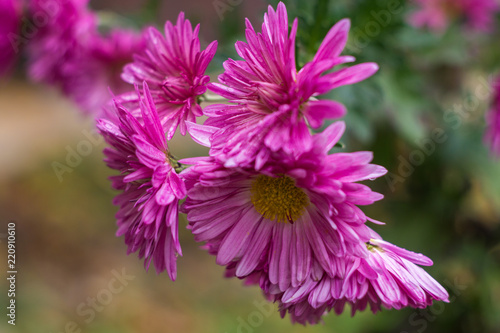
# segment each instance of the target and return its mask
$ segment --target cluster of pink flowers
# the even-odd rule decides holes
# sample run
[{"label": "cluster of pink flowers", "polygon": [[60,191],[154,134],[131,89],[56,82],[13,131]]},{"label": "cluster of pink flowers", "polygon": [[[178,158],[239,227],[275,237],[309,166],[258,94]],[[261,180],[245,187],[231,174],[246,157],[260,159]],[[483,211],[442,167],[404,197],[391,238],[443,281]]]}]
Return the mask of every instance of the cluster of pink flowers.
[{"label": "cluster of pink flowers", "polygon": [[[123,30],[113,30],[107,35],[98,34],[95,14],[87,10],[87,0],[55,0],[58,7],[49,23],[40,28],[28,46],[30,76],[39,81],[57,85],[86,111],[98,114],[97,127],[109,145],[104,152],[107,165],[120,173],[111,178],[113,188],[121,192],[113,201],[117,206],[118,236],[124,236],[130,254],[137,252],[148,269],[152,262],[158,273],[166,271],[172,280],[177,278],[176,259],[182,252],[178,235],[178,212],[186,213],[191,233],[226,270],[226,277],[236,277],[260,286],[266,298],[277,303],[282,316],[289,314],[292,322],[316,324],[330,310],[340,314],[348,303],[353,313],[370,305],[372,311],[406,307],[425,308],[436,300],[448,302],[447,291],[420,267],[433,264],[429,258],[385,242],[366,223],[384,224],[366,216],[359,206],[370,205],[384,197],[359,182],[378,178],[386,173],[385,168],[371,163],[372,152],[329,153],[342,137],[346,127],[343,121],[335,121],[317,134],[311,133],[325,125],[325,121],[339,119],[348,111],[340,102],[318,98],[338,87],[357,83],[373,75],[379,68],[374,62],[347,66],[356,59],[341,54],[347,41],[351,21],[344,18],[330,29],[312,60],[297,71],[295,56],[295,39],[298,27],[297,18],[290,26],[285,5],[281,2],[276,9],[268,7],[260,33],[246,20],[246,42],[236,42],[236,50],[241,60],[227,59],[218,83],[211,83],[206,71],[216,52],[216,40],[202,49],[198,38],[199,26],[193,27],[181,12],[175,24],[166,22],[163,33],[151,26],[141,34]],[[195,142],[211,148],[209,156],[176,160],[167,143],[178,129],[182,136],[189,132]],[[213,104],[202,109],[200,102],[207,89],[229,101],[225,104]],[[30,1],[31,14],[44,10],[45,1]],[[197,124],[196,118],[203,115],[209,117],[203,125]],[[109,104],[108,89],[116,95]]]},{"label": "cluster of pink flowers", "polygon": [[179,161],[192,166],[180,174],[186,181],[187,197],[181,209],[185,212],[196,241],[203,242],[209,253],[215,256],[218,264],[226,267],[226,276],[244,279],[247,284],[258,284],[268,299],[277,303],[282,316],[289,314],[292,322],[316,324],[331,309],[340,314],[348,303],[353,311],[364,310],[368,304],[375,313],[383,307],[399,309],[408,306],[423,309],[435,300],[448,301],[448,295],[445,289],[417,265],[431,265],[432,261],[425,256],[402,249],[385,241],[365,224],[369,221],[381,223],[367,217],[358,206],[371,204],[384,196],[357,182],[378,178],[386,173],[385,168],[371,163],[372,152],[328,153],[345,131],[345,123],[337,121],[318,134],[312,135],[309,128],[321,128],[324,120],[340,118],[347,110],[337,102],[315,98],[339,86],[360,82],[377,71],[377,64],[366,63],[331,71],[335,66],[353,61],[352,57],[340,55],[347,40],[350,22],[344,19],[331,28],[314,58],[299,71],[295,68],[294,49],[297,19],[289,32],[286,8],[281,2],[276,11],[270,7],[265,17],[261,32],[256,32],[247,20],[246,42],[236,42],[236,49],[243,60],[227,60],[224,64],[225,72],[219,76],[220,83],[209,84],[209,89],[228,99],[231,104],[217,104],[206,107],[203,112],[209,117],[203,126],[189,122],[190,133],[197,142],[210,147],[210,156]]},{"label": "cluster of pink flowers", "polygon": [[[353,312],[370,307],[374,312],[383,308],[426,307],[435,300],[448,301],[448,293],[418,265],[431,265],[432,261],[422,255],[404,250],[384,241],[367,225],[367,221],[378,222],[367,217],[358,206],[371,204],[384,197],[359,182],[383,176],[387,170],[371,163],[372,152],[328,153],[344,133],[345,123],[337,121],[318,134],[311,134],[311,128],[320,128],[325,120],[340,118],[347,112],[341,103],[316,98],[339,86],[356,83],[373,75],[378,69],[376,64],[366,63],[335,70],[336,66],[354,61],[353,57],[340,55],[346,43],[350,24],[348,20],[342,20],[330,30],[314,58],[298,72],[295,65],[295,37],[298,26],[296,19],[289,29],[286,7],[280,2],[276,11],[269,6],[260,33],[247,21],[246,42],[236,42],[236,50],[243,60],[227,60],[224,64],[225,72],[219,76],[220,83],[210,83],[205,71],[215,52],[216,41],[201,51],[198,38],[199,26],[193,28],[181,13],[176,24],[166,22],[164,35],[152,27],[146,33],[146,49],[134,55],[134,62],[126,65],[121,78],[136,85],[136,90],[117,96],[108,118],[98,121],[98,126],[112,148],[105,150],[108,165],[122,173],[112,179],[114,188],[123,191],[114,201],[118,206],[118,235],[124,235],[130,252],[138,251],[148,267],[152,261],[159,272],[166,270],[173,280],[176,276],[176,256],[182,254],[178,237],[178,209],[186,214],[193,234],[226,270],[226,276],[244,279],[247,284],[259,284],[267,298],[277,302],[282,315],[289,314],[293,323],[318,323],[324,313],[334,309],[338,314],[349,303]],[[195,141],[210,148],[210,156],[175,160],[166,144],[178,127],[182,135],[189,133]],[[207,89],[229,100],[229,104],[213,104],[202,110],[198,102]],[[209,116],[204,125],[196,124],[196,116]]]},{"label": "cluster of pink flowers", "polygon": [[414,0],[419,8],[410,15],[409,19],[409,23],[418,28],[427,27],[432,30],[438,32],[442,32],[454,21],[458,19],[465,19],[468,29],[478,31],[491,31],[496,13],[500,10],[500,6],[496,0]]}]

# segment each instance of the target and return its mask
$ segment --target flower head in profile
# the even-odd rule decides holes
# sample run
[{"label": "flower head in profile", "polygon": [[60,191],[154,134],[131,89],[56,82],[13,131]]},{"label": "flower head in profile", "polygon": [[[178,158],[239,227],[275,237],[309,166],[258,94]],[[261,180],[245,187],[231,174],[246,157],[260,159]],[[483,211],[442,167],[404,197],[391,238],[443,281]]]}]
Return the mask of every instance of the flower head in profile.
[{"label": "flower head in profile", "polygon": [[298,20],[294,20],[290,30],[285,4],[279,3],[276,11],[270,6],[264,17],[262,32],[256,32],[248,20],[246,22],[246,42],[236,42],[236,49],[242,60],[227,60],[224,64],[225,72],[219,76],[220,83],[209,84],[209,89],[229,100],[231,105],[217,104],[206,107],[203,112],[210,117],[205,124],[219,128],[212,143],[212,154],[217,154],[229,164],[240,165],[245,161],[253,164],[252,156],[265,161],[274,152],[283,150],[288,154],[296,153],[309,150],[313,144],[308,125],[314,128],[321,127],[324,120],[342,117],[346,112],[344,106],[338,102],[326,100],[317,100],[315,97],[340,86],[356,83],[372,75],[379,69],[375,63],[365,63],[330,72],[336,66],[355,61],[352,56],[339,56],[346,44],[351,21],[346,19],[339,22],[329,31],[312,60],[297,72],[295,57],[295,42]]},{"label": "flower head in profile", "polygon": [[485,136],[485,140],[490,147],[493,154],[500,156],[500,77],[498,77],[493,85],[494,92],[492,105],[490,110],[487,114],[486,118],[487,124],[487,130]]},{"label": "flower head in profile", "polygon": [[323,133],[314,136],[311,150],[296,159],[285,154],[275,159],[269,159],[259,172],[252,168],[226,167],[223,162],[213,157],[199,158],[180,162],[194,165],[182,173],[188,189],[187,198],[181,209],[186,213],[190,228],[197,242],[205,242],[209,252],[217,257],[216,262],[234,273],[239,278],[247,277],[260,270],[266,271],[270,282],[283,292],[292,287],[299,287],[317,270],[334,276],[338,268],[334,265],[336,258],[350,255],[362,257],[367,255],[367,250],[362,240],[370,238],[369,229],[365,224],[367,218],[357,205],[369,205],[383,197],[379,194],[371,191],[369,187],[356,182],[379,177],[387,171],[383,168],[369,163],[373,155],[369,152],[327,154],[343,133],[345,125],[340,121],[328,127]]},{"label": "flower head in profile", "polygon": [[487,31],[491,30],[495,14],[500,8],[499,4],[494,0],[416,0],[419,8],[410,15],[409,19],[409,23],[417,28],[427,27],[432,30],[438,32],[443,32],[450,24],[454,20],[464,18],[469,29],[479,31]]},{"label": "flower head in profile", "polygon": [[158,273],[166,270],[173,281],[176,277],[176,257],[181,254],[181,250],[178,237],[178,202],[186,196],[186,189],[184,183],[176,172],[176,163],[170,155],[163,130],[147,84],[143,83],[143,97],[140,101],[140,106],[143,123],[142,125],[130,112],[118,105],[116,110],[118,114],[118,124],[105,119],[97,120],[97,126],[104,137],[111,147],[104,150],[106,157],[105,161],[110,168],[120,171],[120,175],[112,177],[114,188],[123,192],[115,198],[114,203],[120,207],[116,216],[118,225],[118,236],[124,235],[129,253],[139,251],[139,258],[145,258],[146,269],[153,262]]},{"label": "flower head in profile", "polygon": [[[165,36],[151,26],[147,31],[146,39],[147,43],[145,49],[134,57],[134,62],[125,67],[122,76],[123,80],[129,83],[141,85],[143,81],[147,82],[151,90],[153,100],[158,109],[160,119],[169,139],[174,135],[178,126],[182,135],[186,134],[186,121],[195,122],[197,117],[202,116],[202,110],[199,104],[199,96],[205,93],[210,77],[204,74],[216,51],[217,41],[212,41],[205,50],[201,51],[198,35],[199,31],[199,24],[193,29],[189,20],[184,18],[184,13],[180,13],[175,26],[168,20],[165,25]],[[137,96],[133,93],[120,96],[121,100],[128,103],[133,103],[137,101]]]},{"label": "flower head in profile", "polygon": [[20,2],[16,0],[4,0],[0,2],[0,77],[7,73],[13,65],[20,51],[19,38],[19,32],[21,24],[21,9]]},{"label": "flower head in profile", "polygon": [[[280,292],[277,287],[270,284],[264,272],[260,273],[259,281],[268,297],[278,302],[282,318],[288,313],[292,322],[315,324],[322,320],[324,314],[332,310],[339,315],[343,312],[346,304],[350,304],[352,316],[358,311],[364,311],[369,305],[373,313],[380,311],[383,307],[387,309],[401,309],[405,307],[424,308],[431,305],[434,300],[448,302],[448,293],[442,286],[418,265],[427,266],[432,265],[432,261],[421,254],[406,250],[384,241],[376,233],[371,230],[372,238],[365,242],[369,254],[365,257],[348,256],[336,259],[337,273],[333,276],[319,270],[313,273],[307,281],[300,286],[291,288],[284,292]],[[254,283],[258,280],[254,277],[252,281],[247,282]]]}]

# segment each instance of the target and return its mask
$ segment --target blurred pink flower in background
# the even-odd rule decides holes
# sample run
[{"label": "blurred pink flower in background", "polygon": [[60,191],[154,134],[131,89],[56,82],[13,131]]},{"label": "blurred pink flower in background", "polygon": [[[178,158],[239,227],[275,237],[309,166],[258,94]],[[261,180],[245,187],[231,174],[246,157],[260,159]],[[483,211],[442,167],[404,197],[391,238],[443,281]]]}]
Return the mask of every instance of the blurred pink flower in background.
[{"label": "blurred pink flower in background", "polygon": [[91,114],[95,116],[102,115],[102,108],[111,98],[110,90],[114,93],[122,93],[134,88],[121,80],[120,76],[123,66],[133,60],[133,54],[143,49],[145,45],[144,34],[130,30],[115,28],[105,35],[99,33],[97,15],[87,7],[88,0],[56,0],[52,1],[34,0],[31,4],[30,11],[34,18],[38,14],[47,16],[47,23],[36,27],[36,31],[28,46],[29,75],[34,81],[54,85],[60,88],[64,94],[74,101],[84,113]]},{"label": "blurred pink flower in background", "polygon": [[48,23],[36,26],[34,35],[28,42],[28,74],[34,81],[54,85],[61,85],[67,78],[66,65],[86,52],[88,45],[97,32],[97,20],[94,14],[87,9],[88,0],[56,0],[48,2],[43,0],[32,0],[29,7],[31,16],[45,15]]},{"label": "blurred pink flower in background", "polygon": [[103,115],[103,106],[111,100],[110,89],[113,94],[120,94],[132,90],[132,86],[121,79],[121,74],[124,66],[133,60],[133,53],[137,53],[144,49],[145,43],[144,33],[140,33],[132,30],[125,30],[115,29],[105,36],[94,35],[82,52],[75,55],[75,58],[63,65],[66,77],[61,83],[63,92],[78,104],[83,111],[96,115],[98,117]]},{"label": "blurred pink flower in background", "polygon": [[5,75],[12,67],[18,57],[20,52],[19,37],[19,32],[21,24],[21,2],[17,0],[0,0],[0,76]]},{"label": "blurred pink flower in background", "polygon": [[489,145],[491,150],[493,154],[500,157],[500,75],[496,80],[493,85],[494,92],[492,105],[490,111],[486,114],[487,130],[485,136],[485,142]]},{"label": "blurred pink flower in background", "polygon": [[455,20],[459,20],[464,19],[468,28],[472,30],[487,32],[491,30],[495,15],[499,9],[498,3],[494,0],[415,0],[419,8],[409,16],[408,20],[410,24],[418,28],[428,27],[430,29],[437,32],[442,32]]}]

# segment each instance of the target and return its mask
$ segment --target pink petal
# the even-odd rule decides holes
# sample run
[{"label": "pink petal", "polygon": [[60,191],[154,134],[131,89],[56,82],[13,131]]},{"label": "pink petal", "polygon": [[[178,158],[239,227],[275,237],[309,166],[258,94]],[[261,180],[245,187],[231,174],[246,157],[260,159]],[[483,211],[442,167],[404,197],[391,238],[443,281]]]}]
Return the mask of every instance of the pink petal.
[{"label": "pink petal", "polygon": [[346,113],[346,109],[344,105],[338,102],[331,100],[319,100],[317,101],[311,101],[307,103],[307,107],[304,112],[305,115],[310,125],[315,129],[321,127],[325,119],[334,119],[343,117]]}]

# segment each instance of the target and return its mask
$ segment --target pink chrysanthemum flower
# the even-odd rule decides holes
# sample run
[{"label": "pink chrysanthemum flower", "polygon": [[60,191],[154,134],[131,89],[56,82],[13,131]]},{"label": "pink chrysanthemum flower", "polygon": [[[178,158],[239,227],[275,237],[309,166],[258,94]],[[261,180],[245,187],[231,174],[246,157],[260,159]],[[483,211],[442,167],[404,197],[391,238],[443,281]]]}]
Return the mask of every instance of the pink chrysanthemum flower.
[{"label": "pink chrysanthemum flower", "polygon": [[175,171],[176,163],[171,157],[160,121],[150,93],[147,84],[144,82],[144,97],[139,103],[144,124],[139,123],[131,113],[119,106],[117,108],[119,123],[117,124],[105,119],[97,120],[97,126],[106,140],[113,147],[104,149],[107,165],[113,169],[119,170],[121,174],[112,178],[114,188],[123,191],[113,202],[120,207],[116,216],[118,225],[117,236],[124,235],[128,248],[128,253],[139,251],[139,258],[145,258],[146,269],[153,262],[158,273],[166,270],[173,281],[176,277],[176,255],[182,255],[178,237],[178,202],[186,196],[186,190],[185,185]]},{"label": "pink chrysanthemum flower", "polygon": [[30,76],[34,81],[46,83],[54,85],[59,85],[67,79],[65,64],[72,61],[78,56],[85,52],[87,43],[93,38],[97,30],[96,25],[96,18],[87,8],[88,0],[56,0],[52,1],[34,0],[30,2],[30,12],[31,16],[47,15],[47,23],[37,27],[35,34],[28,44],[28,72]]},{"label": "pink chrysanthemum flower", "polygon": [[[167,133],[168,140],[172,137],[178,126],[182,135],[186,134],[186,121],[195,122],[197,117],[203,114],[198,100],[199,96],[205,93],[210,77],[204,74],[208,65],[215,54],[217,46],[217,40],[210,43],[206,49],[201,51],[198,35],[199,31],[199,24],[193,29],[189,20],[184,18],[184,13],[180,12],[175,26],[168,20],[165,25],[165,37],[155,28],[149,28],[146,35],[147,45],[144,51],[137,54],[134,58],[134,62],[126,66],[122,75],[123,80],[130,83],[141,85],[143,81],[148,83],[163,126]],[[129,103],[137,102],[137,96],[132,93],[120,96],[121,101]]]},{"label": "pink chrysanthemum flower", "polygon": [[63,92],[79,105],[83,111],[93,114],[101,114],[103,106],[111,100],[110,90],[115,94],[125,93],[130,89],[130,85],[121,79],[121,74],[124,66],[133,59],[133,54],[137,53],[143,50],[145,46],[145,41],[144,34],[130,30],[125,30],[115,29],[105,36],[96,35],[92,37],[85,49],[75,55],[73,59],[63,64],[65,77],[61,83]]},{"label": "pink chrysanthemum flower", "polygon": [[246,22],[246,42],[236,42],[236,49],[242,60],[227,60],[224,64],[225,72],[218,77],[220,82],[209,85],[210,90],[228,99],[233,105],[217,104],[206,107],[203,112],[210,117],[205,124],[221,129],[214,137],[211,154],[217,154],[230,165],[240,165],[244,161],[253,162],[252,156],[264,161],[272,154],[282,149],[289,154],[309,150],[313,144],[307,123],[314,128],[321,127],[324,120],[342,117],[345,113],[345,107],[338,102],[327,100],[317,100],[313,97],[326,93],[339,86],[356,83],[372,75],[379,69],[375,63],[365,63],[331,72],[327,72],[336,66],[354,61],[353,57],[340,55],[346,43],[351,22],[345,19],[337,23],[328,33],[318,50],[314,58],[297,72],[295,57],[295,42],[298,20],[294,20],[290,32],[286,8],[283,3],[279,3],[276,12],[270,5],[264,20],[261,33],[256,32],[248,20]]},{"label": "pink chrysanthemum flower", "polygon": [[500,156],[500,77],[498,77],[493,85],[494,93],[493,101],[491,110],[487,114],[486,119],[488,128],[487,129],[485,137],[485,140],[490,147],[490,148],[494,155]]},{"label": "pink chrysanthemum flower", "polygon": [[2,0],[0,3],[0,77],[7,73],[13,65],[20,51],[20,40],[19,31],[21,23],[21,9],[20,2],[15,0]]},{"label": "pink chrysanthemum flower", "polygon": [[434,300],[449,302],[448,293],[440,284],[421,268],[417,265],[428,266],[432,265],[432,261],[421,254],[406,250],[384,241],[375,232],[371,231],[372,237],[366,244],[369,254],[365,257],[348,256],[336,259],[337,270],[334,276],[320,270],[314,271],[308,280],[300,286],[290,288],[285,292],[280,292],[278,286],[272,285],[264,272],[249,279],[248,284],[260,283],[268,297],[272,300],[278,301],[282,317],[289,313],[292,322],[317,324],[321,320],[323,315],[333,309],[338,314],[342,313],[346,304],[350,304],[352,316],[357,311],[364,311],[369,304],[373,313],[380,311],[382,307],[389,309],[400,309],[405,307],[422,308],[432,305]]},{"label": "pink chrysanthemum flower", "polygon": [[[189,194],[181,209],[187,214],[189,226],[197,241],[206,243],[210,253],[217,256],[216,262],[234,271],[235,275],[241,278],[246,277],[259,270],[268,271],[270,281],[282,291],[302,285],[313,271],[320,269],[334,276],[336,258],[348,255],[366,256],[367,250],[361,239],[369,239],[369,229],[365,224],[367,218],[357,205],[368,205],[382,198],[381,194],[373,192],[366,186],[355,182],[377,178],[387,171],[382,167],[370,164],[372,153],[366,152],[326,154],[343,134],[345,126],[342,121],[329,126],[323,133],[314,136],[311,150],[302,154],[296,159],[284,154],[269,161],[258,172],[253,168],[229,168],[213,157],[186,160],[180,162],[195,165],[183,172]],[[203,142],[208,136],[202,138],[193,130],[199,142]]]},{"label": "pink chrysanthemum flower", "polygon": [[437,32],[443,32],[448,26],[450,22],[458,18],[465,18],[468,27],[473,30],[483,31],[487,31],[491,30],[495,15],[499,9],[498,3],[494,0],[417,0],[416,2],[420,8],[409,16],[409,23],[414,26],[419,28],[426,27]]}]

